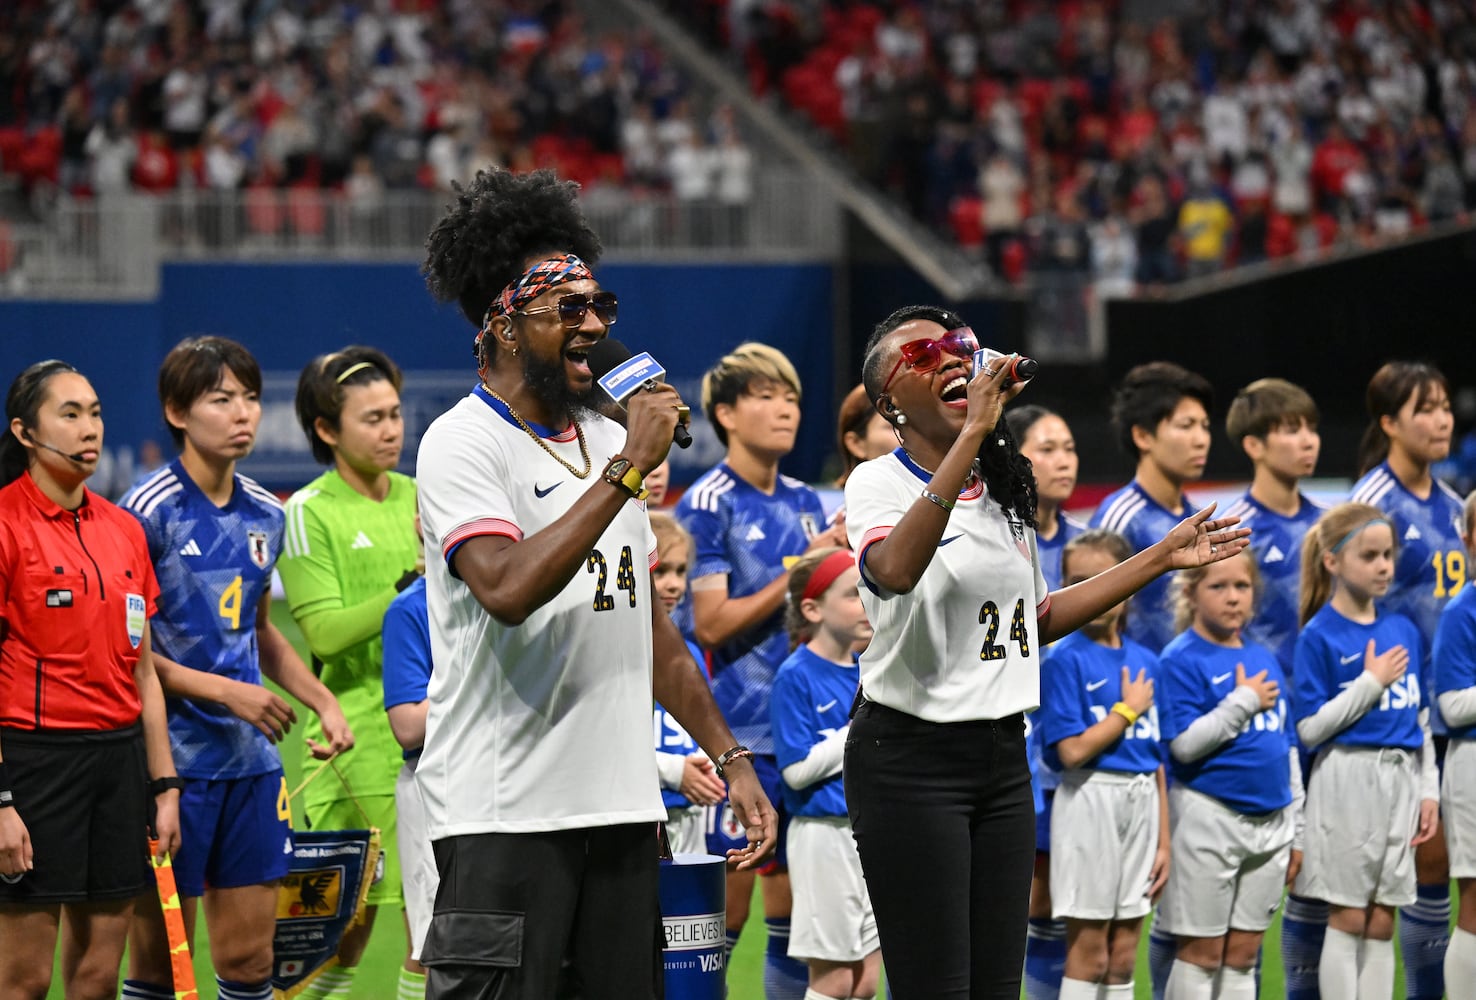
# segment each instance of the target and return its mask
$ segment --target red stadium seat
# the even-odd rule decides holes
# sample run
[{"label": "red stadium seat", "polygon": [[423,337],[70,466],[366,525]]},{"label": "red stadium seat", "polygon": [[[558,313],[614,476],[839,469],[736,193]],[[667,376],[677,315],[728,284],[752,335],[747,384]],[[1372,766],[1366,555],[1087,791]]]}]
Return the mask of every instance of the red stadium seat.
[{"label": "red stadium seat", "polygon": [[963,249],[978,250],[984,243],[985,233],[982,221],[982,199],[976,196],[958,196],[953,199],[949,213],[950,224],[956,241]]},{"label": "red stadium seat", "polygon": [[298,185],[286,191],[287,217],[291,229],[299,235],[313,238],[322,237],[326,228],[326,211],[323,199],[323,192],[310,185]]},{"label": "red stadium seat", "polygon": [[279,192],[273,188],[261,185],[248,188],[243,195],[248,229],[250,233],[260,236],[274,236],[282,230],[284,222],[284,214]]},{"label": "red stadium seat", "polygon": [[27,145],[27,139],[24,130],[18,127],[0,129],[0,170],[10,173],[16,172],[18,168],[18,158]]}]

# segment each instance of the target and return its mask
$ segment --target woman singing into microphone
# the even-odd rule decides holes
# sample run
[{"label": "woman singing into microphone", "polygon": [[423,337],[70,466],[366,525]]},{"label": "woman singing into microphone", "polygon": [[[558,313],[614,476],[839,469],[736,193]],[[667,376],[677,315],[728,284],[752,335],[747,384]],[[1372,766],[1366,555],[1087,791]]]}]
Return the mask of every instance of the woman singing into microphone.
[{"label": "woman singing into microphone", "polygon": [[[876,635],[861,659],[862,698],[846,745],[845,792],[866,879],[873,901],[890,983],[897,1000],[1019,998],[1034,850],[1034,814],[1022,716],[1039,705],[1039,647],[1087,623],[1164,572],[1226,559],[1244,549],[1249,530],[1234,528],[1237,518],[1210,520],[1212,506],[1184,520],[1156,544],[1088,581],[1049,594],[1041,572],[1034,530],[1036,495],[1030,464],[1020,454],[1001,412],[1024,385],[1008,382],[1005,363],[970,374],[976,338],[960,317],[940,307],[912,306],[897,310],[875,329],[866,348],[862,378],[874,406],[898,432],[902,447],[856,469],[846,485],[847,526],[861,569],[862,599]],[[1103,722],[1125,731],[1133,720],[1125,703]]]}]

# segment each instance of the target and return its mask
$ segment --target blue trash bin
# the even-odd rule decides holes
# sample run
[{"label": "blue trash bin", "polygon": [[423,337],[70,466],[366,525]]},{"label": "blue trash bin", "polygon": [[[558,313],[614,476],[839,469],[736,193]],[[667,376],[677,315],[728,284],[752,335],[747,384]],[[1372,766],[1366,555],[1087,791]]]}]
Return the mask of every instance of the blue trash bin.
[{"label": "blue trash bin", "polygon": [[666,1000],[723,1000],[725,979],[725,883],[726,867],[724,858],[707,854],[680,854],[660,864],[659,893],[665,941],[663,957]]}]

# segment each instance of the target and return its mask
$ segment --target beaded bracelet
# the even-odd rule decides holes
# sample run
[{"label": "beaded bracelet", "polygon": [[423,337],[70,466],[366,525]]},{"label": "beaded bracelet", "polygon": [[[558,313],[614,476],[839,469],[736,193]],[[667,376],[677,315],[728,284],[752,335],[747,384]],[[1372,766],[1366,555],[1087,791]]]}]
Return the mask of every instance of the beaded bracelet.
[{"label": "beaded bracelet", "polygon": [[942,496],[924,489],[919,496],[935,504],[947,512],[953,511],[956,503],[945,500]]}]

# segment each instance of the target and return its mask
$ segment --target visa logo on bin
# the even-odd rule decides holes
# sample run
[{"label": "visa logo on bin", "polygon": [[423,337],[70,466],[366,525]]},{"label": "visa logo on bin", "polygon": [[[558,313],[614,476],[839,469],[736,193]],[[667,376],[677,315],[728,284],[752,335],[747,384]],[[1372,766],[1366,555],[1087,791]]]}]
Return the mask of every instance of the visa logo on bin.
[{"label": "visa logo on bin", "polygon": [[721,912],[685,915],[663,917],[663,926],[665,937],[665,949],[674,951],[705,950],[725,943],[725,914]]}]

